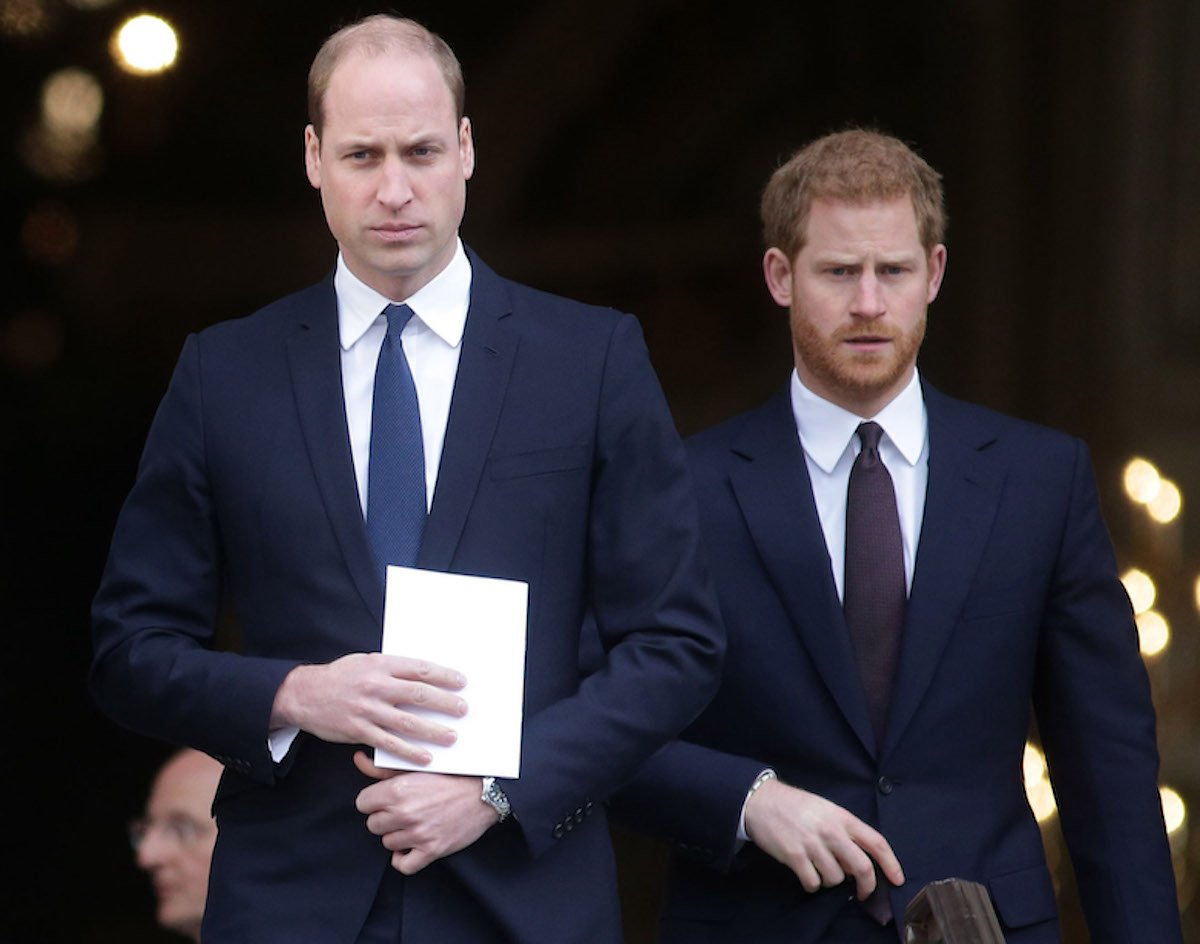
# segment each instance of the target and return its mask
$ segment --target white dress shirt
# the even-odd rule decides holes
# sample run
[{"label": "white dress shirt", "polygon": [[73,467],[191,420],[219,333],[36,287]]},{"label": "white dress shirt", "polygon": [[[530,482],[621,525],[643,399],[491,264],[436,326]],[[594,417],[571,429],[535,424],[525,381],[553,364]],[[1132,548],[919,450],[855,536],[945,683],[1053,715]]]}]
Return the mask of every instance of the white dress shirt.
[{"label": "white dress shirt", "polygon": [[438,275],[408,299],[388,299],[363,283],[349,271],[340,254],[333,280],[337,299],[343,387],[347,422],[361,507],[366,514],[370,438],[375,372],[387,325],[383,310],[390,304],[406,304],[415,312],[400,336],[417,392],[425,460],[427,509],[431,507],[448,419],[469,304],[472,270],[460,240],[452,260]]},{"label": "white dress shirt", "polygon": [[[360,505],[366,516],[371,426],[375,373],[387,326],[384,310],[389,304],[406,304],[415,312],[400,335],[416,388],[422,429],[426,482],[426,508],[431,508],[469,305],[472,270],[460,240],[448,266],[408,299],[388,299],[351,274],[339,252],[334,278],[338,320],[344,402]],[[286,755],[299,731],[294,726],[269,733],[268,745],[274,760],[279,763]]]},{"label": "white dress shirt", "polygon": [[878,451],[893,480],[902,535],[907,588],[911,589],[917,547],[923,515],[928,475],[928,422],[917,371],[902,392],[873,417],[860,417],[816,395],[805,387],[793,369],[791,384],[792,406],[839,598],[843,598],[846,511],[849,473],[861,446],[855,430],[865,420],[874,420],[884,431]]}]

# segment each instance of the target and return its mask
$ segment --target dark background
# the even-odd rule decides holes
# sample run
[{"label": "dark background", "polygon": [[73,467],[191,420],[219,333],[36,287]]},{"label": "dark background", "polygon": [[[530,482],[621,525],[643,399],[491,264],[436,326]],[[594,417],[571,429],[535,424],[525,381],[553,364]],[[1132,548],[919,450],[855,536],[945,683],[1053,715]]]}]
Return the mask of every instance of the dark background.
[{"label": "dark background", "polygon": [[[1175,636],[1166,654],[1152,664],[1166,781],[1187,798],[1198,796],[1196,554],[1187,534],[1189,488],[1197,484],[1200,192],[1200,6],[1191,1],[932,0],[924,3],[674,0],[518,0],[506,3],[412,3],[400,9],[444,35],[463,60],[479,158],[462,235],[503,275],[639,314],[681,432],[693,432],[759,401],[783,384],[790,364],[785,319],[761,286],[756,200],[776,163],[812,136],[852,124],[870,124],[910,140],[945,177],[951,219],[948,282],[933,309],[921,370],[946,391],[1087,437],[1122,562],[1152,571]],[[0,0],[0,288],[0,653],[8,878],[0,911],[0,941],[155,941],[151,897],[123,839],[163,748],[116,729],[92,708],[84,687],[90,651],[88,605],[152,413],[187,332],[244,313],[323,276],[335,253],[301,163],[305,74],[314,51],[331,29],[380,7],[362,4],[157,0],[150,9],[175,23],[183,47],[176,68],[159,77],[131,78],[112,65],[107,40],[120,20],[145,8],[120,0],[96,10],[57,0]],[[31,151],[43,81],[66,65],[90,70],[107,96],[97,140],[73,175],[54,175]],[[1184,515],[1173,525],[1153,528],[1121,495],[1121,467],[1133,453],[1148,456],[1184,490]],[[621,833],[631,941],[649,940],[661,850]],[[1186,825],[1174,838],[1182,904],[1190,905],[1199,865]],[[1070,938],[1081,942],[1068,869],[1059,869]],[[1186,910],[1190,940],[1200,941],[1198,908]]]}]

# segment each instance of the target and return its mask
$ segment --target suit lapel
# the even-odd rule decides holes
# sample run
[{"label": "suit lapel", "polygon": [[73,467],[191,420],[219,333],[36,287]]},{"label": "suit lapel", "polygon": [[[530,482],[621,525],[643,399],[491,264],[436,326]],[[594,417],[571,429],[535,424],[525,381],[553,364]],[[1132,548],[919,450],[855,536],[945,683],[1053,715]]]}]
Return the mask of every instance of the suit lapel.
[{"label": "suit lapel", "polygon": [[364,524],[359,500],[346,420],[337,327],[337,305],[330,277],[298,300],[303,307],[300,318],[287,339],[287,346],[295,399],[310,462],[334,532],[353,580],[365,603],[378,620],[382,622],[383,587]]},{"label": "suit lapel", "polygon": [[898,743],[930,684],[942,652],[958,620],[992,528],[1005,473],[987,458],[986,449],[996,437],[980,426],[977,418],[969,420],[959,415],[957,404],[925,385],[924,394],[929,420],[930,456],[925,508],[901,649],[901,654],[885,743],[885,753]]},{"label": "suit lapel", "polygon": [[445,571],[450,568],[496,429],[517,346],[517,338],[507,323],[511,310],[510,294],[505,283],[473,253],[469,253],[472,266],[471,301],[434,496],[417,567]]},{"label": "suit lapel", "polygon": [[831,694],[865,748],[874,754],[875,744],[864,695],[832,575],[828,552],[813,498],[809,476],[791,412],[790,399],[786,391],[763,406],[754,424],[732,448],[747,461],[731,475],[733,489],[753,540],[794,627],[802,639]]}]

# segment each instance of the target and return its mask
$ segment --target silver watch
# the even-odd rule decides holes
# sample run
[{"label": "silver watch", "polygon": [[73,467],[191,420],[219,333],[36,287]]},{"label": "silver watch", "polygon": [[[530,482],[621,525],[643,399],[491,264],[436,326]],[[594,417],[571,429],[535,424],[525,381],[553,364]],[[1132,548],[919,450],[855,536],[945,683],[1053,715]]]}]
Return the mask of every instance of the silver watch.
[{"label": "silver watch", "polygon": [[495,777],[487,776],[482,778],[482,789],[481,800],[493,808],[498,813],[500,823],[507,819],[511,813],[511,805],[503,790],[497,785]]}]

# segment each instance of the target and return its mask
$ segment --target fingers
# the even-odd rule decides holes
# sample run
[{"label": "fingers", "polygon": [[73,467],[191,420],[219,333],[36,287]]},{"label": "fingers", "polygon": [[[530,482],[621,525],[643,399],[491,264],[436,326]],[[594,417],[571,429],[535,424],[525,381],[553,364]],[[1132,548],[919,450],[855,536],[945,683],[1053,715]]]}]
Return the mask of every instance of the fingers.
[{"label": "fingers", "polygon": [[855,819],[848,829],[849,837],[871,857],[887,881],[896,886],[904,884],[905,880],[903,870],[895,853],[883,835],[860,820]]},{"label": "fingers", "polygon": [[356,751],[353,757],[353,761],[360,772],[377,780],[389,779],[397,775],[401,772],[392,768],[380,768],[372,762],[363,751]]},{"label": "fingers", "polygon": [[397,678],[407,679],[440,689],[452,691],[461,690],[466,684],[466,677],[460,672],[428,661],[399,656],[383,656],[388,663],[390,674]]},{"label": "fingers", "polygon": [[392,856],[392,866],[398,871],[407,876],[413,875],[420,871],[437,859],[439,857],[419,849],[395,851]]}]

